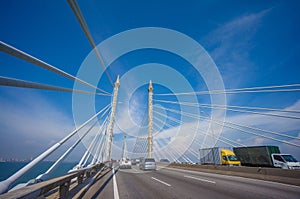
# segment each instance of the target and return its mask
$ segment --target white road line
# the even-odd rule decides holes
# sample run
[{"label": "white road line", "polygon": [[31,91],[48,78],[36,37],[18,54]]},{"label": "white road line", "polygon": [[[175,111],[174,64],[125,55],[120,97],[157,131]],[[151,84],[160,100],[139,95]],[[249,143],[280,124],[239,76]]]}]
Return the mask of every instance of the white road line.
[{"label": "white road line", "polygon": [[266,183],[276,185],[280,185],[288,187],[297,188],[298,188],[299,190],[300,186],[288,184],[284,184],[284,183],[269,181],[263,180],[251,178],[242,177],[238,176],[233,176],[222,174],[217,174],[205,172],[201,172],[197,171],[187,170],[172,168],[163,168],[166,170],[170,170],[177,171],[185,173],[197,174],[203,174],[212,177],[216,177],[220,176],[226,178],[234,179],[238,179],[250,181],[254,181]]},{"label": "white road line", "polygon": [[213,181],[208,180],[195,177],[191,176],[184,175],[185,178],[189,178],[201,181],[215,184],[217,182]]},{"label": "white road line", "polygon": [[134,171],[138,172],[138,170],[134,168],[132,168]]},{"label": "white road line", "polygon": [[152,177],[151,178],[165,185],[170,187],[171,185],[156,178]]},{"label": "white road line", "polygon": [[119,199],[118,187],[117,184],[115,175],[115,171],[113,167],[112,173],[113,171],[113,183],[114,195],[114,199]]}]

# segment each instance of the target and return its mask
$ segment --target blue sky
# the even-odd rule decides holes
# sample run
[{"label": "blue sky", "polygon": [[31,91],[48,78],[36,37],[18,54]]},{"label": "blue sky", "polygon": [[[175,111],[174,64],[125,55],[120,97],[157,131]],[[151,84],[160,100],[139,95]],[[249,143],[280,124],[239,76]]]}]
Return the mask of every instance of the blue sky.
[{"label": "blue sky", "polygon": [[[116,1],[83,1],[79,0],[78,3],[88,25],[96,45],[121,32],[135,28],[148,27],[161,27],[181,32],[201,44],[215,62],[222,77],[225,88],[236,88],[290,84],[299,83],[300,58],[300,18],[298,12],[300,5],[298,1],[185,1],[134,1],[130,2]],[[71,74],[76,75],[81,65],[90,52],[91,47],[66,1],[12,1],[1,1],[0,12],[0,40],[5,42],[61,69]],[[1,86],[0,91],[0,108],[1,112],[0,129],[0,158],[28,158],[36,156],[64,136],[74,128],[72,109],[72,95],[68,93],[63,93],[6,87]],[[155,49],[145,49],[127,53],[111,64],[108,70],[113,80],[119,75],[124,77],[127,72],[139,65],[149,63],[159,63],[170,66],[184,76],[195,90],[206,90],[207,88],[201,77],[189,63],[172,53]],[[0,53],[0,75],[48,84],[72,88],[73,82],[50,72],[3,53]],[[264,107],[283,109],[290,107],[299,110],[300,93],[255,94],[227,95],[227,104],[232,105]],[[250,115],[227,112],[228,121],[241,121],[246,124],[284,133],[297,137],[300,129],[299,121],[286,120],[279,118],[261,118]],[[147,94],[145,85],[137,90],[131,98],[130,116],[136,121],[142,121],[146,107]],[[225,129],[223,134],[231,139],[241,141],[244,145],[267,144],[279,144],[275,142],[252,137],[240,133],[236,134]],[[282,151],[299,157],[299,149],[280,144]],[[100,97],[96,101],[97,111],[111,101],[110,97]],[[112,93],[112,88],[106,77],[102,77],[98,86]],[[169,92],[168,88],[156,85],[154,92],[159,93]],[[129,82],[121,82],[121,87],[134,87],[134,79]],[[207,96],[199,96],[198,100],[207,103],[211,102]],[[126,117],[122,117],[122,109],[119,110],[120,123],[126,123]],[[115,49],[107,47],[104,54],[113,54]],[[121,141],[121,134],[115,139]]]}]

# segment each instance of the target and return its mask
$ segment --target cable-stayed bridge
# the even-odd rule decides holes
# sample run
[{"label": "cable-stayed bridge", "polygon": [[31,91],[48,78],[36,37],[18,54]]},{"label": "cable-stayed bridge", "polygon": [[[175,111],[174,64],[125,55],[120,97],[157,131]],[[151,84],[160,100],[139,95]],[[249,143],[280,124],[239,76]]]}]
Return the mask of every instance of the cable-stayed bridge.
[{"label": "cable-stayed bridge", "polygon": [[[119,97],[119,88],[126,86],[127,82],[122,82],[122,77],[113,78],[107,69],[101,54],[98,50],[76,0],[68,0],[69,5],[86,36],[112,88],[111,92],[96,86],[85,80],[71,74],[3,41],[0,42],[1,52],[32,64],[69,79],[93,90],[75,89],[46,84],[8,77],[0,76],[0,85],[5,86],[45,90],[56,92],[69,92],[81,95],[91,95],[100,98],[111,97],[111,101],[79,125],[71,132],[12,175],[0,183],[0,198],[36,198],[41,197],[58,198],[190,198],[238,198],[242,197],[251,198],[263,198],[269,196],[295,198],[300,195],[300,190],[297,186],[245,179],[236,177],[187,171],[163,167],[155,172],[145,172],[134,166],[132,170],[127,172],[120,172],[118,165],[113,158],[113,146],[116,128],[116,122],[121,119],[117,117],[118,107],[127,101]],[[296,93],[300,91],[300,84],[291,84],[240,88],[216,90],[203,90],[159,93],[155,92],[155,85],[150,78],[147,93],[147,109],[143,115],[141,127],[134,136],[129,132],[125,132],[131,142],[123,145],[122,157],[127,156],[131,158],[153,158],[157,161],[164,159],[174,162],[194,163],[198,161],[200,148],[212,147],[218,144],[234,147],[246,145],[238,140],[222,135],[223,130],[232,130],[239,133],[237,137],[247,135],[285,145],[299,151],[300,145],[298,136],[267,129],[232,120],[227,120],[224,116],[224,112],[231,112],[236,115],[240,114],[257,115],[261,118],[279,118],[283,121],[299,122],[300,116],[300,110],[291,108],[287,109],[263,107],[200,103],[199,101],[189,100],[189,97],[231,95],[255,95],[273,93],[284,95],[288,93]],[[67,142],[76,136],[80,136],[48,169],[17,189],[9,191],[15,186],[15,182]],[[63,176],[51,179],[51,175],[84,139],[89,140],[84,152],[75,167]],[[254,195],[247,195],[243,193],[251,191]],[[97,129],[96,133],[92,133]]]}]

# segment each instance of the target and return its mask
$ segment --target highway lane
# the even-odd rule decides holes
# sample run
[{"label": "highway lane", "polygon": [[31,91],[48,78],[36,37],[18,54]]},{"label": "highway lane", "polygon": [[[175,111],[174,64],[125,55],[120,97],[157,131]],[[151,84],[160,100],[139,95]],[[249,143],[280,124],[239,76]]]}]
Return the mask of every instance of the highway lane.
[{"label": "highway lane", "polygon": [[187,171],[176,169],[169,168],[167,169],[163,169],[159,171],[154,175],[159,175],[161,180],[168,182],[177,189],[180,195],[182,191],[184,194],[188,193],[191,198],[211,198],[296,198],[300,199],[300,187],[289,185],[258,180],[245,178],[222,175],[216,174],[204,173],[192,171]]},{"label": "highway lane", "polygon": [[[241,198],[245,199],[250,198],[275,198],[300,199],[300,187],[278,183],[264,181],[252,179],[215,174],[191,171],[169,168],[161,169],[157,171],[140,171],[135,165],[132,169],[121,169],[116,173],[115,180],[116,189],[113,184],[113,176],[111,171],[105,178],[107,182],[105,187],[103,188],[104,183],[102,179],[92,187],[93,193],[94,198],[116,198],[115,195],[114,190],[118,192],[118,197],[122,199],[129,198],[182,198],[218,198],[222,199],[231,198]],[[98,191],[100,186],[102,190]]]}]

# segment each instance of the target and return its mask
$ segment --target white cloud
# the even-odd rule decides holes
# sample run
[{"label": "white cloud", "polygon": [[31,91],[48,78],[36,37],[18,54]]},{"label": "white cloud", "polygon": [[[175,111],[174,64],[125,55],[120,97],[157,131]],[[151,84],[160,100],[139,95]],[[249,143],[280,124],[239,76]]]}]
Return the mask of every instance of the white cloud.
[{"label": "white cloud", "polygon": [[[261,129],[270,131],[286,135],[294,135],[295,133],[300,131],[299,122],[297,119],[287,119],[279,117],[271,117],[262,115],[252,114],[247,113],[245,114],[240,114],[236,116],[227,117],[226,121],[227,121],[241,125],[260,128]],[[276,145],[280,147],[282,153],[290,153],[297,156],[299,160],[300,149],[294,146],[286,145],[288,144],[278,142],[261,137],[253,135],[237,130],[230,129],[225,127],[223,130],[222,136],[226,137],[232,140],[237,141],[247,146],[268,145]],[[299,140],[295,140],[290,138],[285,138],[278,136],[258,131],[254,131],[250,129],[242,128],[248,131],[257,133],[257,134],[266,136],[277,139],[286,141],[300,145]],[[285,108],[284,110],[300,110],[300,99],[294,103],[294,104],[290,106]],[[274,113],[283,115],[283,113],[279,112],[271,112]],[[300,133],[293,137],[299,137]],[[268,112],[262,112],[265,113],[270,113]]]},{"label": "white cloud", "polygon": [[0,118],[1,134],[1,152],[0,156],[6,158],[11,157],[22,158],[26,159],[27,158],[33,157],[39,154],[72,131],[74,127],[73,120],[52,104],[45,98],[33,91],[25,92],[19,89],[10,89],[0,98],[1,110]]},{"label": "white cloud", "polygon": [[[214,133],[216,126],[209,129],[209,121],[200,121],[199,126],[204,132],[200,131],[196,136],[193,134],[197,124],[194,122],[185,123],[162,131],[154,135],[154,142],[155,158],[167,158],[171,160],[178,158],[186,151],[186,155],[191,159],[196,161],[198,157],[198,152],[199,148],[208,147],[213,147],[216,140],[212,135]],[[279,133],[292,135],[299,130],[299,121],[294,119],[286,119],[278,117],[272,117],[261,115],[246,113],[228,117],[227,116],[226,121],[248,126],[255,127],[276,132]],[[300,159],[297,155],[300,152],[298,148],[261,137],[245,133],[238,130],[235,130],[224,127],[221,136],[240,143],[247,146],[262,145],[275,145],[279,146],[282,152],[293,154],[296,158]],[[299,140],[295,140],[288,138],[283,138],[273,135],[265,133],[254,131],[250,129],[246,130],[274,138],[300,144]],[[123,144],[123,140],[115,141],[114,152],[116,159],[120,156]],[[136,138],[127,138],[127,148],[129,152],[133,151],[136,142]],[[285,110],[300,110],[300,99],[290,106],[285,108]],[[221,142],[218,142],[218,146],[229,146]],[[145,143],[138,143],[141,145],[145,145],[146,140],[144,140]],[[278,114],[284,114],[277,112],[271,112]],[[299,137],[300,133],[296,135]],[[268,113],[267,111],[262,113]],[[135,127],[133,128],[137,129],[139,128]],[[137,137],[137,134],[133,135]],[[238,144],[232,144],[236,146]]]},{"label": "white cloud", "polygon": [[[115,134],[124,133],[124,132],[128,134],[133,136],[137,136],[140,131],[141,123],[145,118],[143,118],[147,116],[147,112],[140,111],[143,110],[148,111],[144,108],[146,103],[144,97],[136,93],[132,93],[139,88],[139,86],[134,78],[131,78],[129,82],[127,83],[126,81],[126,86],[120,87],[118,99],[118,100],[122,102],[118,104],[115,119]],[[121,79],[122,80],[123,76]]]},{"label": "white cloud", "polygon": [[[227,121],[232,122],[239,124],[248,125],[258,127],[272,131],[281,132],[285,132],[297,130],[299,129],[299,121],[296,119],[292,119],[277,117],[271,117],[263,115],[251,114],[238,114],[240,115],[229,117],[228,116]],[[294,103],[294,104],[290,106],[285,108],[284,110],[300,110],[300,100],[299,100]],[[284,115],[292,115],[280,112],[262,112],[265,113]]]},{"label": "white cloud", "polygon": [[[288,145],[284,144],[280,144],[279,147],[280,147],[281,153],[293,154],[294,157],[299,161],[300,161],[300,149],[296,150],[295,151],[295,147]],[[298,131],[299,132],[297,138],[299,139],[294,139],[289,141],[292,142],[292,143],[300,145],[300,139],[299,141],[300,136],[300,132]]]},{"label": "white cloud", "polygon": [[[252,63],[249,57],[251,50],[255,44],[252,41],[252,39],[255,35],[264,17],[272,9],[267,9],[260,12],[240,16],[222,25],[207,35],[203,40],[205,45],[210,52],[212,57],[221,71],[225,84],[230,82],[230,86],[234,88],[244,82],[251,78],[250,73],[256,67],[254,63]],[[243,75],[247,70],[248,76],[247,78]],[[252,70],[248,71],[250,67]]]},{"label": "white cloud", "polygon": [[257,13],[253,13],[241,16],[238,17],[222,25],[214,31],[213,31],[209,37],[211,37],[209,42],[216,43],[226,43],[231,41],[235,39],[236,36],[243,36],[244,39],[250,39],[256,31],[259,24],[261,20],[271,9],[267,9]]},{"label": "white cloud", "polygon": [[260,146],[258,145],[263,145],[263,143],[264,139],[262,138],[255,138],[253,143],[249,144],[251,145]]},{"label": "white cloud", "polygon": [[[194,138],[193,134],[196,124],[194,123],[186,123],[177,127],[167,129],[157,134],[154,139],[163,142],[165,139],[167,144],[171,145],[166,148],[168,150],[162,150],[163,147],[159,146],[156,142],[155,149],[160,151],[156,152],[171,159],[171,156],[179,157],[179,154],[181,154],[192,144],[190,148],[185,155],[189,154],[188,157],[195,160],[198,158],[197,154],[191,152],[197,152],[200,148],[213,147],[215,139],[212,135],[213,131],[208,128],[210,124],[206,121],[201,121],[199,125],[200,129],[204,130],[204,132],[200,131]],[[278,117],[272,117],[261,115],[246,113],[244,114],[240,114],[236,116],[227,117],[226,121],[227,121],[247,126],[255,127],[283,134],[292,135],[300,131],[299,121],[295,119],[286,119]],[[299,148],[258,136],[245,133],[245,132],[224,127],[221,136],[240,143],[247,146],[270,145],[275,145],[280,147],[282,153],[289,153],[293,155],[298,159],[300,159],[300,152]],[[300,141],[296,139],[284,138],[270,134],[260,132],[249,129],[244,129],[255,133],[286,141],[300,145]],[[284,109],[286,110],[300,110],[300,99],[292,105]],[[221,142],[218,142],[218,146],[229,146]],[[300,138],[300,132],[296,135]],[[284,113],[276,113],[280,115]],[[193,139],[194,139],[193,145],[192,143]],[[238,144],[232,144],[236,146]]]}]

